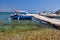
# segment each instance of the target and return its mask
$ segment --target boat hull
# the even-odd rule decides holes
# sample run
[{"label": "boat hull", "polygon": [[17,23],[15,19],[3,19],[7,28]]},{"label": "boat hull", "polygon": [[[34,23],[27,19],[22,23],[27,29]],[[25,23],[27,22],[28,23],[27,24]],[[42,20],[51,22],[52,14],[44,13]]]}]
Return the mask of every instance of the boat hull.
[{"label": "boat hull", "polygon": [[13,16],[10,18],[15,19],[17,20],[18,18],[19,20],[24,19],[31,19],[33,17],[31,16]]}]

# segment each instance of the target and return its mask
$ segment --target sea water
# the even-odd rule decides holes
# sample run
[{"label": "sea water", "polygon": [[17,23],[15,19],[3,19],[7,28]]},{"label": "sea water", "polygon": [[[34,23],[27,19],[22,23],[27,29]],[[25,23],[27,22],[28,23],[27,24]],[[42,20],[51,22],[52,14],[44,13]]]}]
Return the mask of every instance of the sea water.
[{"label": "sea water", "polygon": [[[16,20],[9,20],[11,14],[13,14],[13,12],[0,12],[0,21],[4,22],[5,23],[10,23],[16,21]],[[19,20],[21,23],[21,21],[25,21],[23,20]],[[28,20],[27,19],[27,21],[28,21]],[[17,21],[18,21],[18,20],[17,20]]]},{"label": "sea water", "polygon": [[[22,24],[23,23],[27,24],[25,23],[29,23],[30,24],[36,22],[34,23],[41,25],[39,26],[51,27],[53,27],[51,25],[47,24],[40,20],[38,20],[34,18],[31,19],[33,20],[18,20],[20,21],[16,20],[9,20],[10,14],[14,13],[12,12],[0,12],[0,21],[1,21],[6,24],[10,24],[16,22],[20,22]],[[58,18],[56,17],[55,19],[60,19],[60,17]]]}]

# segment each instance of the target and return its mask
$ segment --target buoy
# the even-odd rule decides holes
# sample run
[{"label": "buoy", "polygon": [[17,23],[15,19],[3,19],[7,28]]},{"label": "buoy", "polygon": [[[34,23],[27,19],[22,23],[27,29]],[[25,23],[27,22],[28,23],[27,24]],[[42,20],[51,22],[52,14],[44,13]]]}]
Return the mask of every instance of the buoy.
[{"label": "buoy", "polygon": [[8,20],[11,20],[11,18],[8,18]]}]

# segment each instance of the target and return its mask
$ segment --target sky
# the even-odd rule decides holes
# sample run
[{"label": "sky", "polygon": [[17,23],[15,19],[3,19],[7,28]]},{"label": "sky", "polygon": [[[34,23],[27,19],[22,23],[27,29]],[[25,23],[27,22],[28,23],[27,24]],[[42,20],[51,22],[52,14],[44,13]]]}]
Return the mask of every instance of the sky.
[{"label": "sky", "polygon": [[60,9],[60,0],[0,0],[0,11],[8,11],[19,10],[23,10],[36,11],[55,11]]}]

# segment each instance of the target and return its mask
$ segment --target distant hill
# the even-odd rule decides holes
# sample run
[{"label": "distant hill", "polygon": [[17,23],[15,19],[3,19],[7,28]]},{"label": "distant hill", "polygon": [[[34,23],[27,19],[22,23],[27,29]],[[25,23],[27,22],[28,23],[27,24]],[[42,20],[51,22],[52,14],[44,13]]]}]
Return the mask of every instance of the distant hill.
[{"label": "distant hill", "polygon": [[57,10],[55,13],[59,15],[60,14],[60,10]]}]

